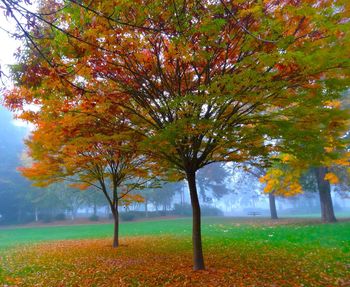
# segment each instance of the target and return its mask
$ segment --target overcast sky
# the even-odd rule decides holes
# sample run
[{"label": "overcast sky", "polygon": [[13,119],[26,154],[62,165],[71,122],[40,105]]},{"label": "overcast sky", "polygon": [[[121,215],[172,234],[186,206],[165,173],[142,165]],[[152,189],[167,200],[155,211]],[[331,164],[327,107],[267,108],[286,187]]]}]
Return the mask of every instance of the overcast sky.
[{"label": "overcast sky", "polygon": [[5,68],[6,65],[14,63],[15,58],[14,60],[13,54],[16,50],[20,44],[20,42],[10,37],[3,29],[5,29],[11,32],[14,32],[15,30],[13,21],[8,21],[2,11],[0,13],[0,41],[1,39],[0,46],[0,62],[2,69],[6,69]]},{"label": "overcast sky", "polygon": [[[2,11],[0,11],[0,61],[1,71],[8,75],[7,65],[14,64],[15,62],[14,53],[20,45],[20,41],[14,39],[9,36],[4,30],[4,29],[9,31],[13,33],[15,30],[15,25],[11,19],[7,19]],[[22,121],[14,120],[14,124],[22,126],[29,126]],[[2,77],[2,79],[6,84],[10,84],[6,78],[7,77]],[[1,122],[0,125],[1,128]]]}]

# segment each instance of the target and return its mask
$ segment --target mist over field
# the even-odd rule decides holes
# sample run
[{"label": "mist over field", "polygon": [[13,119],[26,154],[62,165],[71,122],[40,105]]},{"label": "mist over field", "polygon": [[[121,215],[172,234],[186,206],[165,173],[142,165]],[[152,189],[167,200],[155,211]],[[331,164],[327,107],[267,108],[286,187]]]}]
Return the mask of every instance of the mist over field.
[{"label": "mist over field", "polygon": [[[92,221],[111,219],[109,207],[102,194],[97,189],[80,190],[71,188],[68,183],[58,183],[46,188],[33,187],[31,182],[23,177],[16,168],[25,165],[28,158],[25,153],[24,139],[30,134],[28,128],[13,121],[13,115],[4,109],[0,109],[1,124],[0,147],[0,207],[0,225],[27,224],[35,222],[46,224],[57,221],[66,221],[87,219]],[[270,217],[269,202],[268,195],[263,192],[264,185],[260,183],[256,175],[242,170],[238,167],[231,164],[213,164],[198,172],[198,184],[203,216],[258,217]],[[121,218],[126,221],[144,218],[170,216],[191,216],[190,198],[186,181],[168,183],[162,182],[159,188],[147,189],[135,191],[144,197],[144,202],[133,203],[121,208]],[[276,208],[279,217],[303,217],[320,218],[320,201],[315,184],[309,184],[305,193],[291,197],[276,196]],[[346,217],[350,215],[350,199],[345,186],[333,186],[332,198],[335,211],[337,217]]]}]

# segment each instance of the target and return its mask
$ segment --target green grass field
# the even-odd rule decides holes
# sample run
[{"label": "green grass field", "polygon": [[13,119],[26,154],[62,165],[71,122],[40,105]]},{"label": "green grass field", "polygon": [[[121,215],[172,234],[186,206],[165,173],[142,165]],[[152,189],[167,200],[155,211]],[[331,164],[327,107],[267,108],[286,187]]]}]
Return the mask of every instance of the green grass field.
[{"label": "green grass field", "polygon": [[[276,246],[285,244],[302,245],[309,244],[317,246],[334,247],[341,247],[345,248],[349,247],[350,239],[350,222],[340,222],[336,224],[320,224],[316,221],[299,219],[299,220],[282,219],[276,224],[272,221],[261,218],[252,219],[238,218],[203,218],[202,231],[204,239],[210,241],[214,240],[243,242],[247,241],[259,243],[264,242],[268,242]],[[4,249],[15,246],[19,244],[28,244],[51,240],[81,239],[94,238],[106,238],[112,236],[113,224],[100,224],[90,224],[59,226],[37,227],[24,227],[18,228],[0,229],[0,249]],[[190,236],[191,232],[191,218],[181,218],[177,219],[151,221],[125,222],[120,224],[120,236],[154,236],[165,235]]]},{"label": "green grass field", "polygon": [[[77,283],[77,277],[69,275],[70,270],[76,268],[79,274],[78,262],[86,268],[102,259],[127,261],[136,258],[158,258],[157,262],[152,261],[146,265],[154,265],[152,270],[160,270],[158,274],[163,274],[160,280],[155,282],[151,270],[145,276],[137,275],[145,268],[144,263],[137,261],[130,270],[130,263],[121,263],[120,267],[128,276],[118,273],[111,273],[113,278],[118,275],[123,284],[110,286],[180,286],[185,277],[199,286],[235,286],[254,286],[246,282],[260,282],[262,286],[300,286],[299,281],[306,286],[350,286],[350,258],[350,221],[345,221],[334,224],[321,224],[312,219],[283,219],[276,223],[267,219],[203,218],[203,242],[208,271],[215,270],[211,276],[221,285],[210,285],[207,277],[201,275],[198,279],[191,271],[191,218],[162,220],[121,223],[122,250],[116,251],[110,247],[113,226],[109,224],[98,224],[4,229],[0,229],[0,253],[2,257],[0,282],[22,286],[59,286],[85,286]],[[95,283],[86,286],[107,286],[106,279],[92,279],[87,275],[82,280],[89,278]],[[173,258],[175,263],[171,265],[178,277],[167,277],[169,267],[165,267]],[[58,285],[59,276],[69,277],[67,285]],[[112,272],[114,267],[107,264],[103,269]],[[73,256],[77,260],[65,262]],[[227,276],[219,272],[226,270]],[[290,277],[287,284],[282,281]],[[187,286],[198,286],[194,283]],[[136,281],[129,280],[132,276]],[[39,270],[46,270],[44,274]],[[57,274],[57,265],[60,270]],[[151,244],[153,248],[147,248]],[[42,280],[42,284],[36,283]]]},{"label": "green grass field", "polygon": [[[202,230],[204,239],[210,241],[214,240],[243,242],[247,241],[259,243],[266,242],[277,246],[285,244],[302,245],[309,244],[317,246],[338,247],[348,248],[350,241],[350,222],[342,222],[335,224],[317,224],[317,221],[312,221],[281,219],[278,224],[273,224],[273,221],[266,220],[262,218],[251,219],[239,218],[203,218]],[[15,246],[19,244],[28,244],[51,240],[81,239],[94,238],[102,238],[111,237],[113,228],[113,224],[100,224],[90,224],[59,226],[37,227],[24,227],[18,228],[0,229],[0,249],[4,249]],[[152,221],[127,222],[121,223],[120,228],[121,237],[126,236],[154,236],[165,235],[190,236],[191,232],[191,218],[176,219]]]}]

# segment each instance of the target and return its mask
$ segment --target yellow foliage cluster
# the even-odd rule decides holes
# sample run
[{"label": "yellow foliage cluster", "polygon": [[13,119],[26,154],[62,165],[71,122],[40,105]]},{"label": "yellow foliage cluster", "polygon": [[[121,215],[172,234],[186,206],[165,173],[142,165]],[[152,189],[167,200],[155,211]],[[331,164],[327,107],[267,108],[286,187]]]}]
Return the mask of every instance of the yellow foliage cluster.
[{"label": "yellow foliage cluster", "polygon": [[324,179],[329,181],[332,184],[337,184],[339,183],[339,179],[334,173],[330,172],[328,173],[326,173]]},{"label": "yellow foliage cluster", "polygon": [[301,174],[300,170],[296,169],[297,170],[285,172],[281,169],[275,168],[269,170],[265,175],[259,179],[261,183],[266,183],[264,190],[265,193],[273,193],[277,195],[285,196],[290,197],[288,196],[293,196],[299,194],[303,192],[301,184],[299,183],[299,179]]},{"label": "yellow foliage cluster", "polygon": [[[281,164],[275,166],[267,171],[265,175],[260,178],[260,182],[266,184],[264,190],[265,193],[273,193],[277,195],[288,196],[293,196],[303,192],[302,187],[299,181],[300,178],[303,173],[310,168],[310,164],[289,154],[282,154],[278,156]],[[335,152],[335,148],[330,146],[324,148],[325,152],[323,155],[323,160],[319,163],[323,166],[333,171],[325,174],[324,180],[328,180],[330,184],[340,184],[340,178],[333,172],[337,170],[337,167],[345,167],[350,176],[350,152],[342,152],[341,157],[335,158],[329,155]]]},{"label": "yellow foliage cluster", "polygon": [[265,175],[260,178],[259,181],[266,184],[264,190],[265,193],[273,193],[277,195],[284,196],[294,196],[303,192],[302,186],[299,181],[300,176],[305,168],[304,164],[292,155],[290,154],[282,154],[278,157],[284,165],[277,166],[268,170]]},{"label": "yellow foliage cluster", "polygon": [[325,104],[327,107],[334,108],[340,108],[341,106],[341,102],[338,100],[333,100],[331,101],[326,101]]},{"label": "yellow foliage cluster", "polygon": [[[288,154],[284,154],[279,156],[280,159],[283,164],[269,169],[264,176],[259,179],[260,182],[266,184],[264,190],[265,193],[273,193],[277,195],[288,196],[293,196],[302,193],[303,191],[302,187],[299,181],[302,174],[309,166],[304,164],[303,161],[299,160],[293,156]],[[329,158],[323,162],[324,166],[331,168],[337,166],[350,167],[350,152],[344,154],[343,158],[337,159],[333,159]],[[332,172],[328,172],[323,179],[329,181],[330,184],[339,184],[340,180],[336,174]],[[350,175],[350,168],[347,169]]]}]

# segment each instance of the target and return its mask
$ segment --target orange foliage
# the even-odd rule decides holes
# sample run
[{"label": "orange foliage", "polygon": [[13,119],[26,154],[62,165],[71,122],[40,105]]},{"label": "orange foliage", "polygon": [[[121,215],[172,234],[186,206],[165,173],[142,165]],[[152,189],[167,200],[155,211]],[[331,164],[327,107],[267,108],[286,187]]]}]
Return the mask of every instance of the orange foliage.
[{"label": "orange foliage", "polygon": [[324,180],[328,180],[331,184],[335,184],[339,183],[339,179],[335,174],[330,172],[331,173],[326,173],[324,179]]},{"label": "orange foliage", "polygon": [[[313,247],[310,251],[302,255],[298,254],[297,249],[289,249],[282,247],[273,248],[267,244],[258,245],[247,242],[243,245],[210,245],[206,246],[207,269],[199,272],[191,271],[190,247],[185,238],[180,237],[176,239],[166,237],[139,237],[122,239],[120,248],[116,250],[110,247],[107,240],[89,240],[63,241],[22,248],[6,256],[0,265],[6,272],[5,284],[27,287],[68,286],[122,287],[137,286],[167,286],[176,287],[189,286],[208,287],[257,286],[261,287],[280,286],[298,287],[303,285],[311,287],[328,286],[334,286],[345,287],[349,278],[346,265],[335,262],[334,256],[344,256],[338,250]],[[333,270],[331,274],[329,267]]]}]

